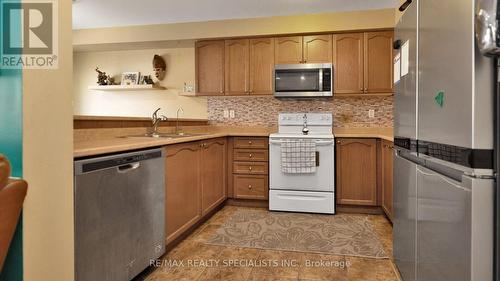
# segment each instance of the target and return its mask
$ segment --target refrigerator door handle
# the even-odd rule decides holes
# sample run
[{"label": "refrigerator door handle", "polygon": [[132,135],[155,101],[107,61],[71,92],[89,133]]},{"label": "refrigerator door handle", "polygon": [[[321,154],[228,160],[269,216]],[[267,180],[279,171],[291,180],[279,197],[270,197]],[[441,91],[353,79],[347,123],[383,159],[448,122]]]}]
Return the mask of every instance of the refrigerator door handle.
[{"label": "refrigerator door handle", "polygon": [[[423,170],[421,167],[417,166],[417,171],[422,174],[428,176],[435,176],[441,178],[442,180],[455,187],[466,191],[470,191],[470,189],[465,186],[460,184],[453,180],[450,180],[450,177],[449,177],[438,172],[434,173],[429,173]],[[431,170],[428,168],[427,168],[427,169]],[[460,183],[462,183],[461,180]]]},{"label": "refrigerator door handle", "polygon": [[425,161],[423,165],[426,168],[444,176],[452,179],[458,182],[462,182],[462,176],[465,175],[464,171],[455,169],[455,168],[434,162],[430,161]]}]

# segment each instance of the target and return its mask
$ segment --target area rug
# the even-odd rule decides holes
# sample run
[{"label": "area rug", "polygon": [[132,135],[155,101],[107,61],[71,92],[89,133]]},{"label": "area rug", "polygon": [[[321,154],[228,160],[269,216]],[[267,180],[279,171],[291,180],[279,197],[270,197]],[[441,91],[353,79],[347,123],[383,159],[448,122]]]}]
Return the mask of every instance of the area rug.
[{"label": "area rug", "polygon": [[215,235],[204,243],[216,245],[302,252],[318,253],[373,258],[388,258],[386,253],[367,216],[343,214],[337,215],[327,215],[279,212],[271,212],[260,210],[237,210],[221,227],[217,229]]}]

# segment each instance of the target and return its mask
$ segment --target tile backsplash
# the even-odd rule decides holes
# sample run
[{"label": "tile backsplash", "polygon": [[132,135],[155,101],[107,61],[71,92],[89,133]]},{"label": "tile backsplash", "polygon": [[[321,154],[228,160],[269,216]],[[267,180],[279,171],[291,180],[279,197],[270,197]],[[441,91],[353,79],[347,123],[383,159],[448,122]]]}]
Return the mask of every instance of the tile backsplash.
[{"label": "tile backsplash", "polygon": [[[393,96],[375,97],[347,97],[328,99],[315,99],[303,100],[277,99],[271,96],[251,97],[244,96],[242,97],[208,97],[207,103],[208,107],[208,118],[211,125],[248,126],[276,126],[278,119],[278,113],[283,112],[332,112],[334,116],[334,127],[393,127]],[[224,118],[224,109],[235,111],[235,118]],[[369,119],[369,109],[374,110],[374,117]]]}]

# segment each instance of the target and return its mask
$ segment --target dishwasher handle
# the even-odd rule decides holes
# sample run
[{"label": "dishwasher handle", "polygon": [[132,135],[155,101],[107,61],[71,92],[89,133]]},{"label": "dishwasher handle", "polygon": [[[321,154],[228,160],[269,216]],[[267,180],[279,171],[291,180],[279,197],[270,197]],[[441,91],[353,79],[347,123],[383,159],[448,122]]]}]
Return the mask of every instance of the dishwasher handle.
[{"label": "dishwasher handle", "polygon": [[122,173],[123,174],[136,169],[140,167],[140,162],[134,162],[136,163],[131,163],[123,165],[116,167],[118,173]]}]

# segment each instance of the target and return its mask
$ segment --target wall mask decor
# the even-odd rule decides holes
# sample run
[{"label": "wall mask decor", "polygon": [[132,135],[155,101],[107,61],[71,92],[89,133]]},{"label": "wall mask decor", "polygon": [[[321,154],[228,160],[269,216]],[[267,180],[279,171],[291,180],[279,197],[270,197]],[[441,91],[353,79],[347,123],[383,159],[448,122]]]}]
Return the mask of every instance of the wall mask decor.
[{"label": "wall mask decor", "polygon": [[153,70],[154,68],[155,77],[159,80],[163,80],[166,72],[166,63],[164,59],[160,56],[158,55],[154,55],[153,62]]}]

